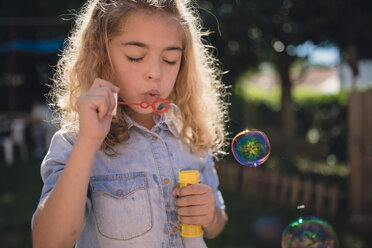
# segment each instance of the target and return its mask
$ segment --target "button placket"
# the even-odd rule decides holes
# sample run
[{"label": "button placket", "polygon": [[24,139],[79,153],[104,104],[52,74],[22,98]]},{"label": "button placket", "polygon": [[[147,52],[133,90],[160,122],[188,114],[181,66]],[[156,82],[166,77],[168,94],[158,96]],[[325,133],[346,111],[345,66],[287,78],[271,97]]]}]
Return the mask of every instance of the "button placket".
[{"label": "button placket", "polygon": [[175,215],[175,211],[174,198],[172,194],[171,180],[174,178],[172,166],[170,163],[170,156],[164,140],[163,141],[161,136],[153,135],[150,139],[152,140],[151,144],[152,144],[154,155],[154,159],[159,172],[159,175],[162,180],[162,188],[161,186],[164,202],[164,208],[166,212],[169,230],[170,234],[176,234],[170,236],[171,238],[170,243],[172,247],[177,247],[183,243],[177,233],[179,229],[177,226],[178,222],[174,215]]}]

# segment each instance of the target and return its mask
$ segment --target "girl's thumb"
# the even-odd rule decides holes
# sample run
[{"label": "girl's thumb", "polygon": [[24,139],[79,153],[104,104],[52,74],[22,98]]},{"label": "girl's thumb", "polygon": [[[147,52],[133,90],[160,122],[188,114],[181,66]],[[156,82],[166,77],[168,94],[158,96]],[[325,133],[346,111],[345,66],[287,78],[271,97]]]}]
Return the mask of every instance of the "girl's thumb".
[{"label": "girl's thumb", "polygon": [[179,184],[175,184],[177,185],[174,187],[172,192],[173,196],[175,196],[179,195],[179,188],[180,188]]}]

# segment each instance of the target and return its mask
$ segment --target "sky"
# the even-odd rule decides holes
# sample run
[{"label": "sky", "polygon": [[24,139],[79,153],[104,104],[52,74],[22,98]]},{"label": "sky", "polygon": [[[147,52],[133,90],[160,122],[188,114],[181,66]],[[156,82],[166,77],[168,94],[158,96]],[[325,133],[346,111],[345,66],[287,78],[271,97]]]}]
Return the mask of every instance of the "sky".
[{"label": "sky", "polygon": [[308,41],[303,44],[298,46],[297,46],[295,50],[297,55],[301,57],[305,57],[308,56],[309,62],[312,64],[328,66],[337,66],[340,62],[340,53],[339,48],[335,45],[330,44],[323,46],[318,46],[314,45],[311,41]]}]

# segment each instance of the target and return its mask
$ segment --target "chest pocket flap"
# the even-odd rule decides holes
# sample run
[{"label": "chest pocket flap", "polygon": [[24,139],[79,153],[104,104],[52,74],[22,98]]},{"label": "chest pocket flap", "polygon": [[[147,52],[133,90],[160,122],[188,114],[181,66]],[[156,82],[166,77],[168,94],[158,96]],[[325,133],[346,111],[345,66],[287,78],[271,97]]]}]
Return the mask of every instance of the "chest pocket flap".
[{"label": "chest pocket flap", "polygon": [[102,235],[108,238],[124,240],[130,239],[140,235],[150,230],[152,226],[152,214],[147,183],[146,178],[146,174],[141,172],[135,172],[133,173],[98,176],[91,177],[90,182],[92,197],[93,209],[98,230]]}]

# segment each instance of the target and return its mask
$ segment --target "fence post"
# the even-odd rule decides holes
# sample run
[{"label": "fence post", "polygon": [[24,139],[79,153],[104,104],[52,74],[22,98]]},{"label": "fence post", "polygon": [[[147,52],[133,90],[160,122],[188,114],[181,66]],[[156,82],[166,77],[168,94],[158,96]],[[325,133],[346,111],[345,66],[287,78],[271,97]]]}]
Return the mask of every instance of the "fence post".
[{"label": "fence post", "polygon": [[283,205],[287,203],[288,203],[288,194],[290,183],[290,178],[287,176],[283,176],[281,182],[281,187],[280,201]]},{"label": "fence post", "polygon": [[359,92],[351,92],[349,98],[348,120],[349,124],[349,147],[350,173],[349,180],[350,178],[350,185],[349,200],[350,208],[351,212],[357,213],[362,211],[363,204],[362,200],[363,184],[363,164],[361,151],[363,135],[363,126],[362,124],[363,114],[365,111],[363,107],[363,94]]},{"label": "fence post", "polygon": [[278,189],[279,178],[279,174],[278,172],[274,172],[271,176],[270,185],[270,196],[269,196],[271,201],[272,201],[276,200]]},{"label": "fence post", "polygon": [[259,176],[259,182],[258,186],[260,190],[261,190],[269,195],[270,191],[271,175],[268,170],[263,170],[263,168],[259,168],[258,172]]},{"label": "fence post", "polygon": [[363,152],[365,171],[364,175],[365,175],[366,180],[365,191],[365,197],[366,201],[365,203],[368,210],[371,217],[372,213],[372,179],[371,181],[372,175],[372,90],[366,93],[366,103],[365,126],[365,133],[364,140],[365,142]]},{"label": "fence post", "polygon": [[299,204],[298,199],[299,194],[300,190],[300,181],[298,177],[294,177],[292,180],[291,194],[290,198],[290,202],[291,206],[294,206]]},{"label": "fence post", "polygon": [[315,213],[318,215],[322,215],[324,212],[324,202],[325,190],[325,186],[323,182],[318,182],[315,187],[316,188],[315,203]]},{"label": "fence post", "polygon": [[372,226],[372,151],[372,91],[366,92],[351,92],[349,98],[348,118],[349,148],[349,164],[350,168],[349,183],[349,197],[350,221],[353,226],[361,230],[371,230]]},{"label": "fence post", "polygon": [[312,183],[311,179],[307,179],[304,183],[304,190],[303,195],[304,195],[303,199],[303,203],[304,203],[306,209],[311,209],[311,203],[310,205],[312,193]]},{"label": "fence post", "polygon": [[339,190],[338,186],[334,185],[329,189],[329,213],[332,218],[336,216],[338,208],[339,198]]},{"label": "fence post", "polygon": [[227,184],[229,189],[234,191],[238,190],[238,176],[239,168],[236,166],[232,164],[230,164],[227,168],[228,182]]},{"label": "fence post", "polygon": [[249,168],[244,168],[243,173],[243,178],[242,187],[241,191],[243,196],[248,196],[255,195],[257,191],[257,180],[258,180],[257,176],[257,172],[256,168],[252,168],[248,167]]}]

